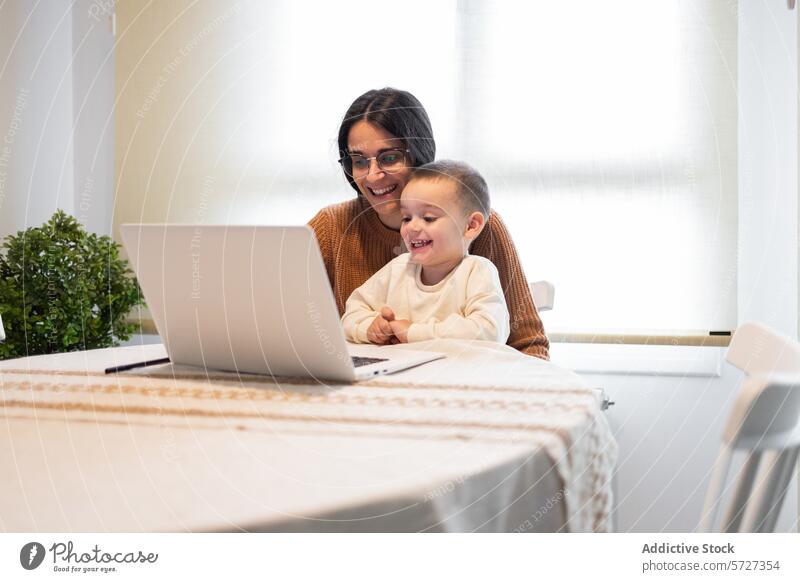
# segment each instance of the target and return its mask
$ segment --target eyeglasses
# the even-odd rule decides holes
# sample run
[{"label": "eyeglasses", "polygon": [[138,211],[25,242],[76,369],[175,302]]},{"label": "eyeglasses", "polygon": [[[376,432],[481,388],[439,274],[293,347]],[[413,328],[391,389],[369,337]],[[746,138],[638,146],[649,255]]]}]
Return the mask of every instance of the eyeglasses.
[{"label": "eyeglasses", "polygon": [[339,159],[338,161],[349,176],[356,178],[363,177],[369,173],[371,166],[371,161],[375,160],[380,170],[387,173],[395,173],[403,170],[406,166],[406,154],[412,150],[409,149],[391,149],[383,152],[373,157],[367,157],[357,154],[348,154]]}]

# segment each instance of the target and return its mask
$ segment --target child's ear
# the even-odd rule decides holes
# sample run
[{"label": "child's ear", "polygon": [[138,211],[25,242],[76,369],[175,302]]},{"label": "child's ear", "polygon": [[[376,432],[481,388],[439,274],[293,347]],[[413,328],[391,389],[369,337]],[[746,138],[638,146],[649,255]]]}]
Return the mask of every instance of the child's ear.
[{"label": "child's ear", "polygon": [[485,224],[485,219],[482,213],[474,210],[467,218],[467,223],[464,237],[470,241],[474,240],[481,232]]}]

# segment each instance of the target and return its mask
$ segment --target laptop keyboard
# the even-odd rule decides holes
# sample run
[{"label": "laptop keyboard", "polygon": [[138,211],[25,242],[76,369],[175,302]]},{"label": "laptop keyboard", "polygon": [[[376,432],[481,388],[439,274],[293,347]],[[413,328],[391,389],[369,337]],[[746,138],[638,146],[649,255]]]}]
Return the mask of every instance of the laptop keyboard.
[{"label": "laptop keyboard", "polygon": [[361,357],[359,356],[352,356],[352,359],[354,367],[358,367],[388,360],[387,358]]}]

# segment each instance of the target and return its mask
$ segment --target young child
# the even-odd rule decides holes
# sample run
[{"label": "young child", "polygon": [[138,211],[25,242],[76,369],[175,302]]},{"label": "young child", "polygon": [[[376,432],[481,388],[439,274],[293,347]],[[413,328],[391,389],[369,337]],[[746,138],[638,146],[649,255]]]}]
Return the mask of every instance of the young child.
[{"label": "young child", "polygon": [[380,344],[413,342],[436,338],[480,339],[505,343],[510,332],[509,316],[496,267],[486,258],[468,255],[469,245],[481,232],[489,216],[489,196],[487,184],[480,174],[467,164],[451,161],[440,161],[427,164],[415,170],[401,194],[401,236],[409,252],[396,257],[350,295],[342,321],[346,337],[351,342]]}]

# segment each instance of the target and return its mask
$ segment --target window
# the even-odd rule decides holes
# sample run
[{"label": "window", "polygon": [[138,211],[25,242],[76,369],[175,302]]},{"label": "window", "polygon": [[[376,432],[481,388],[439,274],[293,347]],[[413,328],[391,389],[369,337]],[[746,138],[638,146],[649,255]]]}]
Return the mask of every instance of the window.
[{"label": "window", "polygon": [[643,2],[635,0],[616,0],[608,2],[529,2],[512,6],[503,2],[466,2],[464,19],[475,40],[465,40],[471,65],[463,67],[464,85],[477,90],[465,103],[464,156],[486,172],[494,194],[494,205],[506,219],[521,253],[529,279],[545,278],[557,284],[557,308],[546,316],[548,325],[575,328],[729,329],[735,324],[736,208],[736,17],[727,9],[700,2]]},{"label": "window", "polygon": [[[713,1],[576,0],[566,3],[539,0],[522,3],[494,1],[297,3],[286,0],[267,3],[198,3],[185,9],[173,6],[150,7],[150,19],[140,19],[130,6],[120,5],[119,79],[131,79],[120,91],[117,125],[120,193],[116,220],[158,220],[303,223],[321,207],[353,196],[336,166],[338,122],[352,99],[369,88],[391,85],[409,90],[419,97],[431,116],[440,156],[467,160],[483,172],[491,187],[493,204],[509,226],[529,279],[548,279],[557,285],[557,305],[545,318],[548,328],[731,329],[736,321],[737,172],[736,9]],[[163,72],[173,55],[183,56],[177,67]],[[208,189],[200,214],[196,193]]]}]

